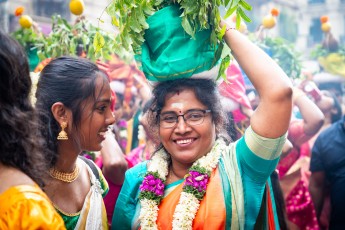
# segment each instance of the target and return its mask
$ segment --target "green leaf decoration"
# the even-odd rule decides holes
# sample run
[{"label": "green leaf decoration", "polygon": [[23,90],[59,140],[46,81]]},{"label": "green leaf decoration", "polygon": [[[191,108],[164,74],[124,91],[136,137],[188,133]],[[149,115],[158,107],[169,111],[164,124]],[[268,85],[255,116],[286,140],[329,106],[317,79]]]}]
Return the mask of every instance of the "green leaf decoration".
[{"label": "green leaf decoration", "polygon": [[21,44],[21,46],[27,49],[34,45],[37,42],[42,39],[43,39],[43,34],[40,33],[36,31],[31,27],[32,28],[21,28],[11,34],[11,36]]},{"label": "green leaf decoration", "polygon": [[248,11],[252,10],[252,6],[250,4],[243,0],[241,0],[239,3],[241,7]]},{"label": "green leaf decoration", "polygon": [[98,32],[96,32],[93,42],[93,45],[96,53],[100,51],[104,46],[105,44],[105,40],[103,36]]},{"label": "green leaf decoration", "polygon": [[[31,35],[32,32],[24,31],[18,31],[13,35],[20,39],[20,36],[27,36],[25,44],[26,43],[34,44],[38,51],[39,60],[43,60],[49,57],[55,58],[64,55],[79,56],[83,56],[93,61],[100,59],[105,60],[110,59],[111,54],[116,54],[121,58],[128,63],[131,63],[134,59],[133,54],[121,47],[113,34],[110,34],[91,24],[89,21],[82,17],[78,18],[75,24],[72,25],[58,15],[54,15],[52,18],[52,32],[46,36]],[[106,10],[110,12],[116,8],[114,6],[109,5]],[[112,19],[118,20],[115,16]],[[120,22],[113,22],[115,24]],[[102,21],[101,17],[99,20]]]},{"label": "green leaf decoration", "polygon": [[226,80],[227,82],[226,74],[225,70],[229,67],[231,58],[230,59],[230,55],[228,55],[226,56],[222,59],[220,66],[220,69],[217,77],[217,81],[221,76],[225,82]]},{"label": "green leaf decoration", "polygon": [[224,18],[226,18],[236,11],[241,16],[237,18],[237,28],[239,28],[242,19],[248,22],[252,21],[244,12],[253,8],[244,0],[143,0],[112,0],[112,1],[107,8],[106,11],[112,18],[112,24],[118,27],[119,33],[116,39],[125,50],[132,50],[137,54],[141,53],[141,46],[144,41],[144,34],[146,29],[148,29],[147,18],[159,10],[167,6],[177,3],[182,11],[182,26],[188,35],[194,38],[196,32],[205,29],[211,29],[215,34],[211,33],[210,46],[214,47],[220,44],[224,35],[224,30],[219,25],[221,19],[219,9],[222,6],[228,9]]},{"label": "green leaf decoration", "polygon": [[318,60],[318,58],[327,56],[332,53],[336,53],[342,56],[345,56],[345,46],[344,44],[339,46],[337,50],[338,51],[331,51],[327,49],[320,44],[318,45],[317,45],[312,49],[310,53],[310,57],[316,60]]},{"label": "green leaf decoration", "polygon": [[228,18],[230,16],[236,11],[238,6],[236,6],[231,8],[230,8],[226,13],[224,17],[224,18]]},{"label": "green leaf decoration", "polygon": [[241,15],[239,16],[243,19],[247,22],[251,22],[251,20],[244,12],[240,6],[238,9],[237,7],[237,11],[238,15]]}]

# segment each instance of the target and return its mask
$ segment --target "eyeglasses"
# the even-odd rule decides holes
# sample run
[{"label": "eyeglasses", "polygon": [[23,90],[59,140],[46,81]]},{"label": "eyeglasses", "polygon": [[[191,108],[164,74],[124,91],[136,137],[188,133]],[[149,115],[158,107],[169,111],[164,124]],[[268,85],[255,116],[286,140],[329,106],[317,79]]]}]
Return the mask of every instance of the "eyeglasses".
[{"label": "eyeglasses", "polygon": [[169,112],[163,113],[159,115],[159,123],[161,127],[166,128],[171,128],[175,127],[178,122],[178,118],[181,116],[186,123],[191,126],[194,126],[202,124],[206,115],[206,114],[211,112],[211,110],[207,110],[195,109],[194,110],[190,110],[185,113],[186,114],[177,115],[177,114],[173,112]]}]

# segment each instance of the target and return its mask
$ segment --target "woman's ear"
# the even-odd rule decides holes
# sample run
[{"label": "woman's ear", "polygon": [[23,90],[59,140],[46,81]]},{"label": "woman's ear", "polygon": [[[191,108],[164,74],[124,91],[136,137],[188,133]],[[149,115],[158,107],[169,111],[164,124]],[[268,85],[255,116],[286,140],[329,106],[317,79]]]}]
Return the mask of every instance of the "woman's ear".
[{"label": "woman's ear", "polygon": [[69,117],[69,111],[62,102],[57,102],[53,104],[51,108],[51,111],[56,121],[61,125],[62,122],[67,122]]}]

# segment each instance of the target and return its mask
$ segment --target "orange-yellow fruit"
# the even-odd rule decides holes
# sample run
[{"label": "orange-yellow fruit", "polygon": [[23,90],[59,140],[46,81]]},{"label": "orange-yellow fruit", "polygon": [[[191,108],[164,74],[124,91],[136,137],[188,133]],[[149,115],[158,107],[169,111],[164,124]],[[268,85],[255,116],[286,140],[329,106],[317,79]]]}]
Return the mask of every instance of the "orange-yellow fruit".
[{"label": "orange-yellow fruit", "polygon": [[33,22],[32,18],[30,16],[26,15],[22,15],[19,19],[19,24],[20,24],[22,28],[30,28],[32,26]]},{"label": "orange-yellow fruit", "polygon": [[279,11],[277,8],[272,8],[271,10],[271,14],[274,16],[278,16],[280,12]]},{"label": "orange-yellow fruit", "polygon": [[22,15],[24,11],[24,7],[20,6],[21,7],[17,7],[15,10],[15,14],[14,12],[15,16],[21,16]]},{"label": "orange-yellow fruit", "polygon": [[321,26],[321,30],[324,32],[329,32],[331,29],[331,24],[328,22],[324,22],[326,23],[322,23]]},{"label": "orange-yellow fruit", "polygon": [[323,23],[329,22],[327,21],[329,20],[328,16],[321,16],[320,18],[320,22]]},{"label": "orange-yellow fruit", "polygon": [[270,14],[268,15],[267,15],[263,18],[262,23],[263,27],[268,29],[273,28],[276,24],[276,18]]},{"label": "orange-yellow fruit", "polygon": [[84,9],[84,4],[83,0],[71,0],[69,4],[69,7],[72,14],[77,15],[81,15],[83,13]]}]

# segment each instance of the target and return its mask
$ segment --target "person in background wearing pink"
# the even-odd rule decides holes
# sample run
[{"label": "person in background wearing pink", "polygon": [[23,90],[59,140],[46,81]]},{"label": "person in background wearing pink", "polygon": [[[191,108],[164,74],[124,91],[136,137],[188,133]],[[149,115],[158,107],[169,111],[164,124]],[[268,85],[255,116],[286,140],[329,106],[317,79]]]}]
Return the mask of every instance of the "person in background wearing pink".
[{"label": "person in background wearing pink", "polygon": [[307,95],[307,94],[295,86],[293,97],[293,103],[295,107],[301,115],[303,119],[293,118],[290,124],[288,139],[292,142],[293,148],[290,153],[280,159],[277,169],[279,174],[280,182],[286,204],[286,210],[288,222],[288,229],[319,229],[314,208],[308,189],[308,170],[310,158],[310,151],[302,151],[301,146],[313,137],[319,130],[323,124],[324,120],[324,116],[322,112]]}]

